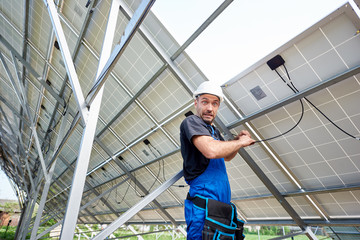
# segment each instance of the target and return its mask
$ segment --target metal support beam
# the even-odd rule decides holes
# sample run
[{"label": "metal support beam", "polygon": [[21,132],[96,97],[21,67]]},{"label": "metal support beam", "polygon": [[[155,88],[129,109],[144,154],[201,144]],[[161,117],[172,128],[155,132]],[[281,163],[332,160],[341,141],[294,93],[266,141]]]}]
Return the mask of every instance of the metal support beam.
[{"label": "metal support beam", "polygon": [[[180,81],[183,85],[183,86],[191,95],[194,90],[191,84],[185,83],[188,80],[182,81],[186,78],[182,72],[181,72],[170,58],[167,53],[158,42],[146,28],[142,26],[139,27],[140,31],[147,40],[151,47],[165,63],[167,63],[169,68],[172,72]],[[133,14],[131,10],[126,4],[123,0],[121,0],[122,4],[121,3],[122,7],[121,9],[124,13],[125,14],[131,18]]]},{"label": "metal support beam", "polygon": [[58,226],[62,224],[61,223],[63,222],[59,221],[58,222],[47,229],[39,234],[36,239],[40,239],[41,238],[48,233],[54,229]]},{"label": "metal support beam", "polygon": [[157,79],[165,70],[167,68],[167,64],[164,64],[151,78],[137,93],[133,96],[132,97],[120,111],[110,120],[102,130],[98,132],[97,137],[98,138],[117,120],[123,112],[124,112],[129,108],[131,104],[133,104],[138,97]]},{"label": "metal support beam", "polygon": [[[46,200],[50,186],[52,177],[53,177],[54,172],[56,164],[56,160],[50,169],[50,170],[48,174],[49,177],[45,179],[45,184],[43,188],[42,194],[37,213],[32,231],[30,239],[32,240],[36,239],[36,236],[39,226],[43,211],[45,206]],[[63,118],[62,118],[61,122],[58,136],[56,141],[55,148],[57,148],[60,143],[60,139],[64,138],[63,137],[65,125],[67,122],[68,113],[67,112]]]},{"label": "metal support beam", "polygon": [[[79,50],[85,34],[91,19],[91,16],[93,12],[92,9],[96,4],[97,0],[93,0],[95,1],[91,1],[90,5],[88,6],[88,10],[86,14],[82,28],[78,36],[76,37],[78,37],[73,54],[73,56],[74,62],[78,54]],[[66,101],[62,102],[57,101],[55,104],[54,110],[51,116],[51,118],[44,138],[45,140],[50,133],[48,132],[52,125],[60,103],[64,106],[65,102]],[[68,78],[68,77],[67,73],[64,79],[59,93],[61,97],[62,96],[63,96]],[[55,149],[58,153],[54,155],[56,157],[55,158],[51,160],[49,166],[51,166],[51,164],[55,159],[58,155],[59,152]],[[67,141],[63,141],[59,146],[64,144]],[[65,138],[67,139],[70,135],[70,134]],[[76,125],[72,125],[72,126],[76,126],[77,124]]]},{"label": "metal support beam", "polygon": [[[71,135],[72,131],[71,132],[69,131],[67,135],[65,137],[62,144],[61,144],[59,149],[55,151],[57,151],[57,153],[54,157],[50,162],[49,165],[51,165],[54,160],[58,155],[58,152],[59,154],[63,145],[67,140],[67,138]],[[162,71],[165,70],[165,69],[167,65],[166,64],[161,68],[159,70],[154,76],[158,76],[156,75],[161,74]],[[78,117],[77,115],[76,122],[74,118],[73,124],[75,121],[76,123],[72,125],[75,126],[77,125],[79,116]],[[148,82],[150,82],[156,79],[157,78],[153,78]],[[74,127],[70,127],[71,130]],[[107,128],[105,126],[105,128],[103,130]],[[124,4],[123,1],[122,4]],[[110,61],[106,62],[109,63],[109,62]],[[138,96],[138,94],[135,95]],[[114,120],[116,120],[115,117]],[[100,135],[99,133],[98,136]],[[136,27],[138,27],[137,25]],[[129,31],[130,33],[130,30]],[[140,93],[139,94],[140,96]]]},{"label": "metal support beam", "polygon": [[24,102],[24,100],[21,93],[20,92],[18,87],[12,75],[4,57],[1,51],[0,52],[0,61],[1,61],[7,75],[8,79],[9,79],[12,86],[15,92],[17,98],[20,104],[24,107],[25,107]]},{"label": "metal support beam", "polygon": [[69,77],[69,81],[72,87],[72,88],[81,118],[84,124],[86,123],[88,116],[88,110],[86,106],[82,90],[80,84],[69,49],[60,21],[54,2],[51,0],[43,0],[48,10],[49,14],[60,48],[61,52],[64,62],[67,73]]},{"label": "metal support beam", "polygon": [[93,240],[97,240],[104,239],[108,236],[118,228],[124,224],[132,217],[138,212],[151,202],[163,192],[177,181],[183,176],[183,172],[182,170],[179,172],[156,189],[145,197],[144,198],[143,200],[136,204],[114,221],[107,227],[97,235],[93,238]]},{"label": "metal support beam", "polygon": [[8,103],[6,99],[1,96],[0,97],[0,101],[4,103],[13,113],[16,116],[20,119],[27,125],[30,127],[31,126],[30,122],[21,115],[19,113],[10,103]]},{"label": "metal support beam", "polygon": [[[265,174],[252,158],[246,151],[243,147],[238,152],[240,155],[254,172],[267,188],[279,202],[286,211],[298,225],[302,230],[305,230],[306,226],[306,225],[300,217],[291,206],[287,201],[281,194],[279,191]],[[216,125],[219,127],[220,131],[224,132],[227,137],[231,139],[232,135],[228,128],[223,124],[221,120],[217,117],[215,121]]]},{"label": "metal support beam", "polygon": [[289,234],[278,237],[272,238],[268,240],[278,240],[290,238],[294,239],[292,238],[299,235],[305,234],[306,231],[305,230],[297,232],[296,232]]},{"label": "metal support beam", "polygon": [[[79,123],[80,122],[80,118],[79,111],[74,117],[69,129],[63,138],[60,144],[57,149],[56,147],[54,150],[55,154],[52,157],[49,163],[48,162],[48,167],[49,169],[59,155],[61,151],[70,137],[71,135],[74,131],[76,127]],[[1,99],[1,95],[0,97]]]},{"label": "metal support beam", "polygon": [[116,45],[111,55],[104,66],[101,69],[101,73],[97,75],[95,83],[93,87],[88,94],[86,98],[87,106],[90,106],[92,102],[95,98],[102,86],[104,85],[105,81],[115,65],[127,46],[149,11],[155,0],[142,0],[140,4],[135,12],[133,16],[127,25],[121,38],[120,43]]},{"label": "metal support beam", "polygon": [[178,50],[172,55],[170,59],[173,61],[193,42],[215,19],[234,1],[232,0],[225,0],[210,16],[210,17],[206,19],[204,23],[194,32]]},{"label": "metal support beam", "polygon": [[138,240],[144,240],[140,234],[139,236],[139,233],[134,229],[135,228],[130,225],[128,225],[128,229],[130,229],[130,231],[134,233],[137,237]]},{"label": "metal support beam", "polygon": [[[25,174],[22,168],[23,164],[21,163],[20,158],[19,159],[20,153],[18,152],[13,155],[17,161],[17,166],[18,167],[14,166],[16,171],[18,168],[24,180],[25,186],[26,184],[25,190],[26,190],[28,195],[30,195],[30,187],[28,190],[27,184],[25,181]],[[25,166],[28,173],[28,175],[30,182],[32,192],[33,191],[35,190],[34,187],[35,186],[33,180],[31,172],[29,167],[28,160],[29,159],[25,159]],[[3,114],[4,118],[7,122],[10,128],[14,135],[14,139],[16,135],[19,142],[21,140],[21,136],[17,135],[9,122],[5,113],[1,107],[0,106],[0,110]],[[18,142],[13,142],[18,146],[20,145]],[[13,140],[15,141],[15,139]]]},{"label": "metal support beam", "polygon": [[245,117],[226,126],[228,129],[232,129],[245,123],[252,120],[264,115],[286,105],[303,98],[307,96],[323,89],[339,82],[347,79],[360,73],[360,65],[355,67],[347,70],[340,74],[338,74],[330,78],[312,86],[295,94],[276,103],[270,106]]},{"label": "metal support beam", "polygon": [[308,226],[308,228],[307,226],[305,230],[305,234],[309,239],[314,240],[318,240],[318,239],[314,233],[312,231],[310,226]]},{"label": "metal support beam", "polygon": [[[82,140],[80,146],[79,153],[73,178],[72,185],[70,192],[60,237],[60,240],[73,239],[75,228],[78,217],[81,200],[83,192],[90,155],[95,133],[101,102],[103,91],[103,87],[102,87],[91,105],[88,118],[83,133]],[[110,54],[115,31],[120,4],[117,0],[113,0],[111,6],[103,44],[101,56],[99,62],[97,77],[99,76],[100,72],[104,65]],[[69,78],[71,78],[71,73],[68,72]]]},{"label": "metal support beam", "polygon": [[[149,194],[149,193],[143,185],[138,181],[136,181],[136,178],[130,172],[123,163],[121,163],[118,159],[114,158],[114,161],[125,173],[139,188],[144,194]],[[175,220],[161,205],[158,201],[154,200],[154,204],[159,208],[161,212],[165,214],[168,219],[175,225],[177,225],[176,221]],[[111,156],[111,152],[109,150],[102,142],[98,141],[97,142],[109,156]]]},{"label": "metal support beam", "polygon": [[23,59],[21,55],[13,48],[9,42],[7,42],[5,38],[0,34],[0,42],[2,42],[7,49],[15,56],[15,58],[19,60],[25,67],[42,85],[60,104],[64,105],[64,100],[49,86],[32,67],[25,59]]},{"label": "metal support beam", "polygon": [[[294,197],[310,195],[310,196],[320,194],[331,193],[347,191],[353,191],[360,190],[360,185],[348,185],[344,186],[341,186],[324,188],[322,189],[304,190],[304,189],[294,192],[284,192],[280,193],[286,198],[287,197]],[[255,195],[243,197],[236,198],[232,199],[235,201],[239,201],[258,200],[271,198],[274,196],[271,194],[264,194],[262,195]]]},{"label": "metal support beam", "polygon": [[21,213],[20,220],[19,220],[17,228],[16,227],[15,238],[13,239],[19,239],[21,235],[21,225],[23,225],[24,220],[27,210],[28,206],[29,207],[28,203],[30,202],[26,201],[25,200],[23,208],[20,210],[22,210]]},{"label": "metal support beam", "polygon": [[[0,59],[7,73],[9,79],[14,89],[19,102],[25,111],[29,119],[30,119],[31,125],[30,129],[32,130],[32,133],[36,143],[37,150],[40,160],[41,164],[44,174],[45,177],[47,177],[47,173],[45,164],[41,148],[36,130],[36,128],[35,124],[32,120],[32,119],[29,108],[26,98],[23,97],[24,93],[23,85],[20,82],[17,84],[14,79],[11,73],[1,52],[0,53]],[[15,69],[17,69],[17,66],[15,61]]]},{"label": "metal support beam", "polygon": [[[24,12],[23,31],[23,43],[22,54],[22,58],[26,59],[27,57],[27,44],[28,32],[29,12],[30,6],[29,8],[30,2],[29,0],[25,0],[24,3]],[[23,65],[22,74],[22,82],[25,82],[26,69]]]},{"label": "metal support beam", "polygon": [[[145,163],[128,171],[131,173],[155,163],[173,155],[179,152],[180,152],[180,148],[178,148],[174,150],[159,157],[155,159]],[[95,186],[94,188],[97,188],[102,186],[110,182],[122,177],[126,175],[126,173],[123,174],[118,176],[111,179],[112,180],[107,181]],[[88,175],[95,171],[93,171],[93,170],[89,172]],[[87,190],[85,193],[89,191],[91,190]],[[113,157],[115,157],[114,155]]]},{"label": "metal support beam", "polygon": [[28,202],[29,206],[28,206],[26,214],[22,223],[20,227],[20,235],[19,239],[25,240],[26,239],[27,231],[28,228],[31,220],[32,214],[34,210],[35,204],[36,206],[36,201],[38,194],[39,191],[38,190],[34,192],[33,193],[28,199]]},{"label": "metal support beam", "polygon": [[[39,90],[39,94],[36,106],[34,110],[35,113],[34,116],[33,122],[38,122],[40,115],[41,108],[42,102],[44,98],[45,93],[44,95],[45,90],[44,86],[41,86]],[[55,35],[53,31],[52,31],[50,35],[50,37],[47,51],[46,62],[50,62],[51,60],[52,54],[54,50]],[[46,64],[45,64],[42,76],[42,79],[48,79],[49,69],[50,67]],[[46,141],[46,137],[42,142],[42,148],[45,148]],[[42,176],[41,178],[39,174],[37,180],[36,184],[38,184],[41,180],[42,182]],[[29,147],[33,141],[32,137],[29,140]],[[45,174],[45,181],[47,181],[47,177]]]}]

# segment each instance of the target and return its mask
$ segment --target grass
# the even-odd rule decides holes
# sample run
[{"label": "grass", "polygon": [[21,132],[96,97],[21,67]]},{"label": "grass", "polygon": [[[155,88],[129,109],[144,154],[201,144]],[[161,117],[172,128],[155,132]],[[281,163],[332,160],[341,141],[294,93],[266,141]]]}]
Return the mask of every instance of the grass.
[{"label": "grass", "polygon": [[0,240],[13,240],[15,237],[16,227],[9,226],[7,232],[6,229],[7,227],[6,226],[2,226],[0,229]]},{"label": "grass", "polygon": [[[256,234],[246,234],[245,240],[265,240],[274,238],[280,236],[268,235],[260,235],[260,239],[259,236]],[[309,238],[307,236],[303,235],[297,235],[299,236],[294,236],[293,240],[308,240]],[[331,238],[329,237],[321,236],[317,235],[317,238],[323,240],[331,240]],[[290,239],[292,238],[288,238],[286,239]]]},{"label": "grass", "polygon": [[[9,227],[6,234],[5,235],[6,227],[1,227],[0,230],[0,240],[13,240],[15,236],[16,228],[17,227]],[[275,235],[260,235],[260,239],[259,236],[255,233],[250,233],[246,234],[245,240],[267,240],[276,237]],[[133,235],[133,233],[129,231],[119,230],[114,232],[114,235],[117,237],[125,236],[129,236]],[[162,232],[161,236],[157,239],[164,240],[170,240],[173,238],[172,237],[171,233],[167,232]],[[141,235],[144,240],[155,240],[156,238],[156,234],[149,234],[145,235]],[[308,240],[307,236],[303,235],[297,235],[299,236],[294,236],[293,240]],[[320,236],[318,234],[317,238],[320,240],[331,240],[331,238],[330,237]],[[134,236],[127,238],[123,238],[126,239],[135,240],[139,239],[135,236]],[[176,238],[179,240],[187,240],[185,239],[187,238],[184,237],[180,238]],[[80,239],[86,239],[85,237],[81,237]],[[77,236],[73,239],[79,239]],[[292,238],[288,238],[289,240]]]}]

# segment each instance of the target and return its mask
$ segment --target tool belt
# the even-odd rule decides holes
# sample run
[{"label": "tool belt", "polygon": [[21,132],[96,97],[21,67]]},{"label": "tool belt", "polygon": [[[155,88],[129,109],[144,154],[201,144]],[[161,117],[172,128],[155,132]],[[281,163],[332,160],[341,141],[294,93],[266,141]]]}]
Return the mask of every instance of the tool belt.
[{"label": "tool belt", "polygon": [[222,202],[196,195],[193,197],[191,197],[188,192],[187,199],[193,202],[196,206],[205,210],[205,218],[204,227],[202,233],[202,239],[205,240],[242,240],[246,237],[243,234],[243,228],[244,222],[238,219],[237,216],[236,206],[232,203],[228,204]]}]

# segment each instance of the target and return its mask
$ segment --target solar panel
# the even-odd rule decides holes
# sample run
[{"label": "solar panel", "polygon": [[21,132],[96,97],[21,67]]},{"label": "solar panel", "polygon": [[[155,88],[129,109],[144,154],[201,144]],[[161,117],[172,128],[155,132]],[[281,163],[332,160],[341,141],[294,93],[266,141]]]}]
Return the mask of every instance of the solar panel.
[{"label": "solar panel", "polygon": [[[47,172],[53,167],[54,173],[44,204],[43,217],[61,222],[65,218],[72,187],[76,187],[74,175],[77,168],[86,168],[84,189],[80,196],[78,223],[97,223],[117,224],[124,212],[134,214],[125,222],[133,224],[185,224],[183,206],[189,187],[182,178],[170,187],[166,187],[182,169],[179,129],[180,124],[190,112],[195,112],[191,91],[207,78],[185,52],[174,58],[180,46],[153,13],[149,12],[125,49],[106,80],[93,142],[88,166],[78,165],[79,150],[84,141],[87,121],[79,120],[77,100],[72,88],[58,41],[45,4],[39,1],[32,2],[27,9],[22,1],[7,1],[0,4],[0,51],[5,61],[0,68],[0,131],[2,155],[0,164],[17,185],[24,202],[33,199],[39,203],[46,188],[41,157],[42,153]],[[278,224],[287,225],[299,225],[291,211],[297,214],[304,225],[359,225],[360,213],[360,180],[359,146],[360,110],[356,103],[360,101],[360,86],[359,77],[360,21],[354,5],[347,3],[224,84],[225,103],[220,106],[217,122],[226,139],[246,128],[259,140],[273,138],[246,148],[242,153],[226,164],[232,191],[232,199],[238,208],[240,217],[250,225]],[[82,0],[60,1],[58,14],[75,67],[81,89],[85,97],[93,87],[101,52],[111,1],[93,1],[87,7]],[[112,49],[119,43],[134,12],[140,5],[138,1],[121,1]],[[30,116],[24,113],[15,87],[8,75],[12,75],[15,82],[23,86]],[[150,193],[154,193],[154,201],[145,202]],[[28,13],[27,32],[24,27],[25,17]],[[38,137],[41,151],[40,155],[35,141]],[[132,210],[140,203],[144,203],[143,208]],[[290,207],[285,207],[281,199],[286,200]],[[27,228],[36,225],[29,220]],[[280,135],[295,126],[288,134]],[[252,160],[258,169],[248,163]],[[34,195],[37,187],[40,195]],[[162,189],[162,194],[155,192]]]},{"label": "solar panel", "polygon": [[[358,121],[359,110],[352,104],[359,101],[359,74],[355,74],[333,85],[311,94],[302,100],[304,105],[304,115],[298,126],[292,131],[284,135],[266,142],[265,154],[264,147],[251,147],[252,156],[267,175],[271,175],[271,179],[277,188],[287,192],[299,190],[307,191],[327,189],[357,185],[359,177],[358,165],[359,149],[359,141],[346,135],[325,118],[317,109],[344,131],[355,137],[359,137],[359,128]],[[229,100],[234,104],[234,108],[240,112],[240,117],[245,119],[251,115],[265,110],[266,108],[309,88],[359,66],[360,60],[356,50],[360,49],[360,40],[356,32],[359,25],[359,19],[346,5],[333,13],[264,58],[225,84],[224,89]],[[297,123],[301,116],[301,104],[297,101],[286,105],[280,105],[274,111],[261,115],[255,119],[247,122],[262,139],[270,138],[285,132]],[[324,209],[324,213],[332,218],[357,218],[359,206],[353,199],[353,191],[336,194],[328,193],[343,210],[339,212],[332,210],[324,203],[325,199],[317,194],[312,195]],[[311,217],[316,218],[318,214],[312,210],[317,204],[308,204],[302,205],[295,202],[290,204],[297,206],[295,210],[303,217]],[[252,193],[254,198],[265,193]],[[277,218],[276,214],[271,215],[267,218]],[[289,182],[289,175],[296,179]],[[274,161],[273,153],[278,160]],[[255,91],[261,92],[256,96]],[[282,168],[277,161],[284,165]]]}]

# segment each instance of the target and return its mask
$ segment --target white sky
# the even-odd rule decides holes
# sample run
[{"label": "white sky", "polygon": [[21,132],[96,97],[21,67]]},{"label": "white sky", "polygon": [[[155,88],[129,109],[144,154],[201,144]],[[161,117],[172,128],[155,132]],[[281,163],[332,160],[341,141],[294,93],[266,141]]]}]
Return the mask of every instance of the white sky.
[{"label": "white sky", "polygon": [[11,186],[10,185],[8,178],[2,170],[0,168],[0,199],[7,199],[16,200],[17,198]]},{"label": "white sky", "polygon": [[[213,23],[185,50],[203,72],[209,80],[216,81],[222,84],[252,65],[308,28],[345,3],[345,0],[234,0]],[[180,44],[184,43],[192,34],[221,4],[224,0],[157,0],[151,9]]]}]

